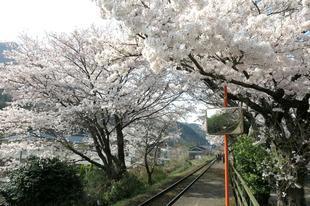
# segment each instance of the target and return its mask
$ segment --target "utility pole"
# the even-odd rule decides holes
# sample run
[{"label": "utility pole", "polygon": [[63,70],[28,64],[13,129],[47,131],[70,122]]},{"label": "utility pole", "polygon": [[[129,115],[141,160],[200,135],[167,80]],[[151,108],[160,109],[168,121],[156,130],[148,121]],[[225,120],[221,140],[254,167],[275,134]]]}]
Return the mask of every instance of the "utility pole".
[{"label": "utility pole", "polygon": [[[229,171],[228,154],[228,135],[226,134],[224,134],[224,151],[225,169],[225,206],[229,206]],[[225,83],[224,88],[224,107],[227,107],[228,105],[227,85]]]}]

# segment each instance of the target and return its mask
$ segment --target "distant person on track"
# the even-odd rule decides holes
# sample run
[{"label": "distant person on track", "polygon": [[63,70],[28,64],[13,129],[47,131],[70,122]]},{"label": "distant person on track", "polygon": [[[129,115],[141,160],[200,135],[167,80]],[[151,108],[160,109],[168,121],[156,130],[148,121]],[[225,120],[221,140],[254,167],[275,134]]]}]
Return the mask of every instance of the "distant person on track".
[{"label": "distant person on track", "polygon": [[220,162],[222,160],[222,156],[219,152],[217,155],[216,153],[216,158],[217,162]]}]

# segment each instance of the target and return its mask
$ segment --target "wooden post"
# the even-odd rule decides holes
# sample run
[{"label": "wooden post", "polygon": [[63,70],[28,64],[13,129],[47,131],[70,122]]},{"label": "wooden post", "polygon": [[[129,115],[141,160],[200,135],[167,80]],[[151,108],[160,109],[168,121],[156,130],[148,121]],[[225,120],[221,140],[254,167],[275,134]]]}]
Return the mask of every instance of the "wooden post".
[{"label": "wooden post", "polygon": [[[229,206],[229,171],[228,154],[228,136],[226,133],[224,136],[224,150],[225,168],[225,206]],[[228,105],[227,89],[227,85],[225,83],[224,88],[224,107],[227,107]]]}]

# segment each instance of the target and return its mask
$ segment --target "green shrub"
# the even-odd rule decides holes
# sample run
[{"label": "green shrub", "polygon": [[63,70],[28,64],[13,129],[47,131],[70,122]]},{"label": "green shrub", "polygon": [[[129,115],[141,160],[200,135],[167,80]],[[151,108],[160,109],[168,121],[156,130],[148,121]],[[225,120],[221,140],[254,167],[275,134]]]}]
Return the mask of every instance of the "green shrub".
[{"label": "green shrub", "polygon": [[79,168],[80,175],[84,186],[84,190],[87,195],[87,200],[86,198],[87,204],[84,205],[97,205],[97,200],[104,205],[110,205],[120,200],[128,198],[136,195],[144,191],[145,186],[138,178],[138,177],[129,173],[125,174],[121,180],[115,182],[108,179],[103,170],[97,168],[91,165],[81,165]]},{"label": "green shrub", "polygon": [[103,170],[96,167],[92,165],[81,165],[80,168],[80,175],[83,182],[84,188],[85,191],[89,194],[97,194],[103,192],[104,192],[108,189],[111,184],[111,182],[108,178]]},{"label": "green shrub", "polygon": [[260,145],[254,145],[254,139],[250,137],[246,136],[240,136],[236,142],[233,147],[234,161],[234,165],[237,170],[242,176],[246,182],[253,192],[258,201],[264,206],[268,200],[270,192],[270,187],[267,181],[263,179],[262,174],[262,162],[267,158],[269,158],[269,155],[264,148]]},{"label": "green shrub", "polygon": [[26,164],[15,170],[9,175],[10,181],[1,188],[1,193],[11,205],[22,206],[65,206],[76,205],[83,196],[83,188],[80,179],[77,175],[77,172],[74,166],[55,158],[51,159],[40,159],[36,157],[32,157],[27,160]]},{"label": "green shrub", "polygon": [[184,167],[184,163],[185,164],[189,163],[189,161],[183,157],[182,157],[178,159],[176,159],[172,161],[171,160],[164,164],[166,165],[163,166],[164,172],[165,170],[165,173],[169,174],[182,167]]},{"label": "green shrub", "polygon": [[116,202],[116,201],[131,197],[136,195],[140,193],[145,190],[145,185],[140,181],[139,181],[137,177],[131,174],[127,173],[121,180],[113,183],[112,184],[109,191],[103,194],[103,200],[104,204],[109,205]]},{"label": "green shrub", "polygon": [[92,165],[80,165],[79,168],[79,173],[83,183],[83,186],[85,194],[87,194],[87,205],[97,205],[95,201],[100,200],[102,201],[102,194],[103,194],[110,190],[111,182],[107,177],[104,171]]},{"label": "green shrub", "polygon": [[188,160],[186,160],[181,164],[177,165],[175,169],[172,173],[172,174],[176,174],[181,173],[185,171],[189,168],[193,166],[192,162]]},{"label": "green shrub", "polygon": [[164,180],[168,177],[168,175],[164,170],[162,167],[155,167],[153,174],[153,179],[154,183],[163,181]]}]

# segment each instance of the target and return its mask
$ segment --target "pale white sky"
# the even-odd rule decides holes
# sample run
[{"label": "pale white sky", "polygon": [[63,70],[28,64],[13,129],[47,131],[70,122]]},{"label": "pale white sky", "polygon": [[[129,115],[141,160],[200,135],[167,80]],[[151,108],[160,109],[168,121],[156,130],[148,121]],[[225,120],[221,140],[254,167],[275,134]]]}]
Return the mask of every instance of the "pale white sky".
[{"label": "pale white sky", "polygon": [[92,24],[103,24],[104,22],[101,18],[99,8],[90,0],[0,0],[0,41],[15,41],[20,33],[27,33],[33,36],[40,36],[50,31],[55,32],[69,32],[77,28],[89,27]]}]

